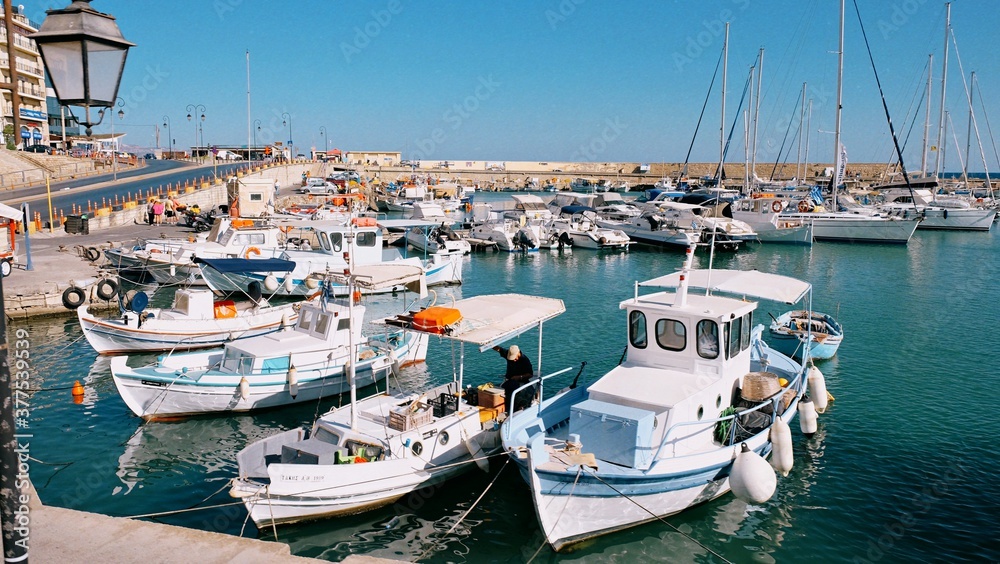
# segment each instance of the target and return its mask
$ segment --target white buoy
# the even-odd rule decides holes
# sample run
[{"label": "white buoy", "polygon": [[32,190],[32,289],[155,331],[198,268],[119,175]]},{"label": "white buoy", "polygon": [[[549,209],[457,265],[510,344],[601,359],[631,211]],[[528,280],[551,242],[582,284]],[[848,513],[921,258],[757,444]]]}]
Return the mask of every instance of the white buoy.
[{"label": "white buoy", "polygon": [[770,432],[770,440],[772,444],[772,450],[770,463],[773,468],[783,476],[787,476],[792,469],[794,461],[791,431],[788,425],[781,417],[777,417],[771,427]]},{"label": "white buoy", "polygon": [[287,313],[282,314],[281,323],[281,327],[284,329],[289,328],[291,325],[290,319]]},{"label": "white buoy", "polygon": [[283,286],[286,293],[291,293],[294,287],[294,282],[290,273],[283,281]]},{"label": "white buoy", "polygon": [[814,366],[809,369],[807,378],[810,395],[813,399],[815,406],[816,412],[820,414],[824,413],[828,404],[828,395],[824,377],[820,370]]},{"label": "white buoy", "polygon": [[798,412],[801,432],[805,435],[810,436],[816,433],[818,426],[818,416],[813,401],[808,397],[803,397],[798,404]]},{"label": "white buoy", "polygon": [[247,400],[249,396],[249,384],[248,380],[243,376],[240,381],[238,387],[241,400]]},{"label": "white buoy", "polygon": [[401,366],[400,362],[394,350],[389,350],[387,355],[390,362],[390,369],[393,376],[399,377]]},{"label": "white buoy", "polygon": [[287,382],[289,386],[289,393],[293,399],[297,396],[298,390],[297,370],[292,364],[287,373]]},{"label": "white buoy", "polygon": [[769,500],[776,490],[777,478],[773,468],[759,455],[747,447],[746,442],[741,445],[741,451],[736,457],[729,478],[731,490],[738,498],[748,503],[761,504]]},{"label": "white buoy", "polygon": [[310,276],[305,278],[304,282],[308,290],[312,290],[318,287],[318,281]]},{"label": "white buoy", "polygon": [[268,292],[272,292],[276,291],[278,287],[278,283],[276,277],[272,274],[268,274],[264,280],[264,287]]}]

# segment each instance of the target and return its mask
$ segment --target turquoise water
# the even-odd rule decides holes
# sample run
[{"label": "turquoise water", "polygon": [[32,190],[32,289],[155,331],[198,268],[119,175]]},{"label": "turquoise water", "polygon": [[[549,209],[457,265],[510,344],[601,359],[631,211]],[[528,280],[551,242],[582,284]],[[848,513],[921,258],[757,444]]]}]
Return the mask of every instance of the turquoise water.
[{"label": "turquoise water", "polygon": [[[279,528],[277,537],[296,554],[334,560],[356,552],[407,560],[520,562],[530,559],[541,546],[536,561],[794,562],[799,561],[978,561],[1000,559],[1000,527],[991,512],[1000,506],[995,480],[1000,454],[991,442],[993,399],[1000,391],[996,376],[1000,357],[991,328],[1000,317],[994,284],[1000,277],[1000,234],[918,232],[907,247],[817,244],[811,249],[765,245],[716,256],[716,268],[756,268],[804,278],[816,285],[815,308],[838,317],[847,334],[837,357],[819,365],[836,400],[820,420],[820,432],[807,440],[794,425],[795,467],[769,503],[751,507],[729,495],[665,520],[598,539],[559,555],[544,547],[527,488],[513,468],[497,458],[489,474],[475,471],[432,491],[417,492],[392,506],[358,516]],[[34,366],[31,396],[32,477],[43,503],[119,516],[166,512],[201,506],[216,507],[156,518],[162,522],[238,535],[274,538],[246,521],[245,510],[226,495],[226,483],[236,473],[235,453],[249,442],[278,430],[307,424],[338,399],[246,416],[201,418],[181,422],[145,424],[130,414],[115,392],[106,360],[98,358],[82,339],[76,319],[14,322],[11,329],[28,328]],[[564,298],[567,312],[544,326],[543,369],[548,372],[588,361],[583,379],[595,378],[617,363],[625,345],[624,320],[617,303],[633,294],[633,282],[673,271],[680,265],[681,253],[636,249],[628,253],[544,252],[526,255],[482,254],[467,258],[465,286],[440,292],[439,299],[512,291]],[[433,342],[427,365],[406,370],[402,384],[415,387],[449,380],[453,350],[448,342]],[[504,365],[496,353],[471,353],[467,382],[497,381]],[[402,306],[402,298],[385,297],[369,302],[371,308],[390,312]],[[537,362],[537,334],[526,334],[515,341]],[[88,386],[83,404],[72,404],[69,388],[76,379]],[[756,315],[758,323],[784,308],[765,303]],[[488,487],[488,492],[454,531],[444,535]]]}]

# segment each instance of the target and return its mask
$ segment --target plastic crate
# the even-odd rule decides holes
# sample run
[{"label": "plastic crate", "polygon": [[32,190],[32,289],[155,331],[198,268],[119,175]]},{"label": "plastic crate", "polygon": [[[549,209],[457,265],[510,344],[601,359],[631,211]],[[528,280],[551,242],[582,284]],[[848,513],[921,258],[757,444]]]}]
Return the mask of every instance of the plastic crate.
[{"label": "plastic crate", "polygon": [[438,398],[430,400],[429,402],[433,409],[433,416],[439,418],[455,413],[458,409],[458,396],[444,393],[441,393]]},{"label": "plastic crate", "polygon": [[432,421],[433,413],[431,407],[427,405],[422,405],[415,410],[411,410],[410,406],[405,406],[393,408],[390,412],[389,423],[389,427],[398,431],[407,431],[419,427]]}]

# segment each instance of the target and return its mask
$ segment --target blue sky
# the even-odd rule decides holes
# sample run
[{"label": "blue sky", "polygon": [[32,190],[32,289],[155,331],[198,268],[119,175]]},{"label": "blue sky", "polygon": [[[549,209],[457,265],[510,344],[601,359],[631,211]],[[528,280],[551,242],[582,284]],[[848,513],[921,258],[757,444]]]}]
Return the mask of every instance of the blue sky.
[{"label": "blue sky", "polygon": [[[115,16],[125,36],[138,45],[130,52],[119,94],[126,100],[125,117],[115,128],[129,133],[128,144],[154,145],[154,125],[169,116],[176,145],[191,146],[195,125],[186,119],[188,103],[205,105],[204,138],[208,143],[243,144],[247,142],[246,49],[250,51],[251,120],[262,120],[257,142],[289,139],[282,112],[291,115],[291,136],[297,148],[324,147],[320,126],[327,130],[331,148],[402,151],[406,157],[434,160],[456,159],[678,162],[683,161],[722,46],[722,22],[731,23],[726,130],[731,126],[749,69],[760,47],[766,48],[757,161],[774,162],[790,119],[797,124],[800,86],[807,81],[813,102],[810,160],[832,160],[834,117],[838,4],[836,0],[741,0],[604,2],[595,0],[541,0],[534,2],[480,2],[389,0],[366,2],[227,0],[172,1],[93,0],[92,7]],[[904,137],[915,114],[920,114],[905,150],[909,168],[918,168],[924,109],[914,107],[923,94],[928,53],[934,53],[933,124],[936,135],[944,29],[943,0],[858,0],[896,127]],[[884,162],[891,156],[891,143],[852,1],[847,2],[843,136],[851,162]],[[1000,69],[993,53],[1000,17],[996,0],[956,0],[952,5],[952,23],[966,75],[974,69],[987,102],[987,115],[1000,135]],[[717,80],[692,156],[695,163],[718,159],[720,96]],[[968,110],[955,50],[949,58],[948,106],[964,149]],[[65,4],[63,0],[24,3],[28,17],[40,22],[44,9]],[[739,122],[727,161],[743,160],[743,122]],[[991,169],[997,169],[981,109],[977,117]],[[948,144],[948,169],[959,168],[953,141]],[[786,143],[793,146],[786,160],[795,161],[795,123]]]}]

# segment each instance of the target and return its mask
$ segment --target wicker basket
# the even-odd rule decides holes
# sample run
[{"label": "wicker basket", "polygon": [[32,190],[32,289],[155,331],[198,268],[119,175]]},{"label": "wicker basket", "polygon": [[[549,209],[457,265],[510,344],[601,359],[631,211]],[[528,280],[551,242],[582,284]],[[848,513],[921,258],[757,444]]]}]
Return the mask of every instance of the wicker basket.
[{"label": "wicker basket", "polygon": [[772,397],[781,390],[777,374],[766,372],[750,372],[744,376],[741,397],[747,400],[755,402],[760,402]]},{"label": "wicker basket", "polygon": [[389,427],[398,431],[405,431],[419,427],[432,421],[433,415],[431,406],[421,404],[417,409],[412,411],[409,406],[397,407],[390,411],[389,423]]}]

